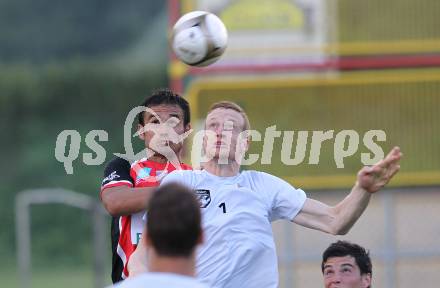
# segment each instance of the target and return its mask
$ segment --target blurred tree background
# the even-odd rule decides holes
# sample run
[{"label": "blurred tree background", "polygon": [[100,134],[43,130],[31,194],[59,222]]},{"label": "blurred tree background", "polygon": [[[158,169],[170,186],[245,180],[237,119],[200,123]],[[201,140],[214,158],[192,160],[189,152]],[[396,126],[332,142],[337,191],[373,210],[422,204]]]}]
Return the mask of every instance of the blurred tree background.
[{"label": "blurred tree background", "polygon": [[[0,269],[1,287],[12,287],[17,282],[8,282],[8,278],[15,277],[15,267],[14,200],[17,193],[26,189],[49,187],[61,187],[89,195],[99,201],[99,190],[105,164],[97,166],[86,166],[82,160],[82,153],[92,152],[84,143],[85,136],[91,130],[104,130],[108,132],[109,141],[100,143],[106,150],[106,163],[112,158],[114,153],[123,153],[123,124],[130,109],[138,104],[155,88],[167,86],[167,1],[129,0],[124,1],[108,0],[79,0],[75,1],[57,0],[0,0],[0,128],[1,134],[0,149],[1,153],[0,170],[0,218],[5,228],[0,230]],[[86,287],[76,281],[85,274],[72,268],[67,275],[53,269],[60,267],[87,267],[91,262],[91,224],[88,215],[75,209],[59,205],[42,205],[32,209],[32,245],[33,269],[51,271],[44,274],[34,274],[34,279],[39,277],[44,288],[64,286]],[[338,42],[345,44],[369,41],[394,41],[438,39],[440,33],[438,12],[440,8],[440,1],[430,0],[422,5],[415,5],[413,0],[371,1],[338,0]],[[65,129],[77,130],[82,138],[80,154],[73,164],[74,175],[67,175],[63,165],[54,158],[55,144],[58,134]],[[48,285],[48,276],[62,278],[62,282]]]},{"label": "blurred tree background", "polygon": [[[0,269],[15,265],[14,204],[16,193],[25,189],[48,187],[61,187],[90,195],[98,200],[100,184],[105,164],[98,166],[87,166],[82,161],[82,153],[91,152],[83,141],[89,130],[104,130],[108,132],[109,140],[100,144],[107,150],[106,163],[112,158],[114,153],[123,153],[123,124],[130,109],[139,104],[152,89],[167,85],[166,63],[167,59],[167,32],[166,1],[126,0],[80,0],[76,1],[54,0],[0,0],[0,103],[1,153],[0,172],[2,183],[0,190],[0,217],[5,228],[0,230]],[[63,264],[84,265],[91,262],[91,227],[89,217],[76,209],[53,205],[33,207],[32,214],[32,254],[34,267]],[[57,161],[54,154],[57,135],[65,129],[78,130],[82,138],[80,154],[74,165],[74,175],[67,175],[62,164]]]}]

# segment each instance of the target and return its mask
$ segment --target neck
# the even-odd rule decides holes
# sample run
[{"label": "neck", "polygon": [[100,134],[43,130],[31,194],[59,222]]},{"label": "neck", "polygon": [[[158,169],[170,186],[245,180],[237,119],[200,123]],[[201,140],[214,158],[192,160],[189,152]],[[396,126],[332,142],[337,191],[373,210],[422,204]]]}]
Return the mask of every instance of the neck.
[{"label": "neck", "polygon": [[[166,164],[168,161],[168,159],[164,156],[160,154],[156,153],[155,154],[149,157],[148,159],[151,161],[163,164]],[[181,153],[176,153],[177,157],[178,156],[180,162],[180,159],[179,154]]]},{"label": "neck", "polygon": [[149,157],[149,160],[155,162],[164,164],[167,163],[167,158],[159,154],[154,154],[153,156]]},{"label": "neck", "polygon": [[203,169],[212,174],[222,177],[230,177],[239,174],[240,166],[237,162],[233,161],[229,164],[218,164],[218,159],[213,159],[203,164]]},{"label": "neck", "polygon": [[182,275],[191,277],[195,277],[195,258],[193,254],[189,257],[173,257],[153,255],[150,256],[149,263],[149,272],[155,272],[170,273]]}]

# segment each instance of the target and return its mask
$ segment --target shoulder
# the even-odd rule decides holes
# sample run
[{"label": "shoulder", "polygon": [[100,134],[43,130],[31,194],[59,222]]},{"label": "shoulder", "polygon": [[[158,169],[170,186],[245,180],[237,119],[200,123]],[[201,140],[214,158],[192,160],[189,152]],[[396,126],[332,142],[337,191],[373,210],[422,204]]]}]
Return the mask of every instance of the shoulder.
[{"label": "shoulder", "polygon": [[175,171],[171,171],[165,178],[170,177],[193,177],[191,176],[196,175],[196,171],[192,170],[173,170]]},{"label": "shoulder", "polygon": [[119,157],[115,157],[107,163],[106,167],[122,167],[130,169],[131,165],[130,164],[127,160],[124,159]]},{"label": "shoulder", "polygon": [[104,170],[104,178],[102,182],[102,185],[108,184],[108,183],[122,180],[131,182],[130,173],[130,163],[126,160],[122,158],[117,157],[108,162]]},{"label": "shoulder", "polygon": [[174,287],[191,288],[209,288],[194,278],[186,276],[169,273],[145,273],[132,278],[129,278],[118,284],[112,287],[123,288],[146,287],[150,286],[160,288]]},{"label": "shoulder", "polygon": [[130,288],[141,287],[147,284],[154,284],[154,281],[156,277],[150,275],[150,273],[145,273],[135,276],[136,277],[131,277],[116,284],[107,288],[113,287],[116,288]]},{"label": "shoulder", "polygon": [[192,187],[192,183],[195,183],[195,179],[197,178],[200,173],[200,171],[188,170],[174,170],[165,176],[162,180],[161,185],[172,182],[177,182],[181,184],[183,184],[187,186]]},{"label": "shoulder", "polygon": [[255,190],[261,191],[269,195],[273,195],[278,193],[280,191],[286,191],[290,192],[299,190],[289,183],[281,178],[265,172],[249,170],[243,172],[244,175]]},{"label": "shoulder", "polygon": [[243,177],[250,179],[250,180],[256,184],[261,184],[277,182],[286,182],[280,178],[268,173],[254,170],[247,170],[242,172]]}]

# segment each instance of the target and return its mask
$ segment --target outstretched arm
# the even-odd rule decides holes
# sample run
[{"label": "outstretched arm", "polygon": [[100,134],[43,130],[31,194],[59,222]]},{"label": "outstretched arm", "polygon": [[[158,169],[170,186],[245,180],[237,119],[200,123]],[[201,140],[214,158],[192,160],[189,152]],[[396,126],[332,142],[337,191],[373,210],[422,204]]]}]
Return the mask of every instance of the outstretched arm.
[{"label": "outstretched arm", "polygon": [[383,160],[372,166],[362,168],[358,173],[356,182],[350,193],[339,203],[334,206],[330,206],[315,200],[307,199],[302,209],[292,221],[302,226],[326,232],[335,235],[342,235],[347,233],[363,212],[368,205],[370,199],[372,194],[378,191],[388,183],[395,174],[399,171],[400,167],[399,162],[402,155],[399,147],[394,147],[388,155]]}]

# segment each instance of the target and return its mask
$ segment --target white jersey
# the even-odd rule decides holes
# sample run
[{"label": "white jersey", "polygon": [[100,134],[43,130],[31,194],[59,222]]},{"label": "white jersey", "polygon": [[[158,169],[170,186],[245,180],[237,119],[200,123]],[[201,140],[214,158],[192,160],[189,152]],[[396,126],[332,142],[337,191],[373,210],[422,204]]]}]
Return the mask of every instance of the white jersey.
[{"label": "white jersey", "polygon": [[111,287],[120,288],[142,288],[146,287],[151,288],[209,288],[204,284],[200,283],[196,278],[191,277],[177,274],[167,273],[162,273],[157,272],[153,273],[145,273],[125,280]]},{"label": "white jersey", "polygon": [[272,231],[271,222],[280,219],[292,220],[302,208],[306,198],[304,191],[294,188],[289,184],[281,179],[266,173],[254,171],[244,171],[234,177],[219,177],[203,170],[199,171],[174,171],[164,178],[161,185],[172,182],[178,182],[196,191],[202,209],[202,223],[204,231],[204,243],[197,251],[197,278],[212,287],[219,288],[238,288],[278,287],[278,269],[277,256]]}]

